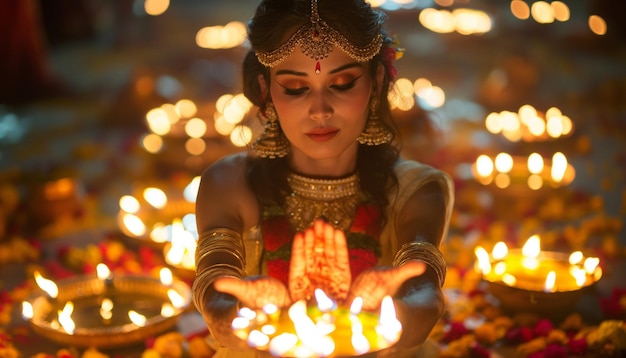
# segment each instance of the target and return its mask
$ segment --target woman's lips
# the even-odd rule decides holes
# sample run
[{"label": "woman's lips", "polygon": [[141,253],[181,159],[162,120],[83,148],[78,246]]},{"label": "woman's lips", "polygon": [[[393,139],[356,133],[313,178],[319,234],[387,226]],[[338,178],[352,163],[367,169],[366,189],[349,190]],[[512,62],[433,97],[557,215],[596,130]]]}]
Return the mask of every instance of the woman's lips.
[{"label": "woman's lips", "polygon": [[328,141],[332,139],[339,131],[338,129],[334,128],[325,128],[321,129],[315,129],[308,132],[306,134],[308,137],[315,141],[322,142]]}]

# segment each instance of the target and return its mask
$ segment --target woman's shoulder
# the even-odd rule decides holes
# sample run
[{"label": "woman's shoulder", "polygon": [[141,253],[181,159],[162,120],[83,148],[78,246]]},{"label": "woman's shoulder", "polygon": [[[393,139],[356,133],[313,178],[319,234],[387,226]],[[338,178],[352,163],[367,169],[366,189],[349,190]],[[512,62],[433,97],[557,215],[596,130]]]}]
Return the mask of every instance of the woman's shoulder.
[{"label": "woman's shoulder", "polygon": [[224,181],[231,182],[236,178],[245,177],[247,158],[247,153],[241,152],[227,155],[217,160],[206,168],[202,175],[203,180],[214,180],[218,182]]}]

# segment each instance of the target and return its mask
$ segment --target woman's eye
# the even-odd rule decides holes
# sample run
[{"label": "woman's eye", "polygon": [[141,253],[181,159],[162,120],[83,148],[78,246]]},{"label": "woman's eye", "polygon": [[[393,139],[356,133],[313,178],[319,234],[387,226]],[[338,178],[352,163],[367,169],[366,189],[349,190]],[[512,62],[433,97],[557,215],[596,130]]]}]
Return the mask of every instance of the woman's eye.
[{"label": "woman's eye", "polygon": [[338,83],[331,85],[331,88],[341,91],[346,91],[354,87],[356,83],[356,82],[360,76],[358,77],[353,79],[349,81],[344,83],[345,82]]},{"label": "woman's eye", "polygon": [[307,89],[307,87],[292,88],[284,87],[283,86],[285,94],[295,96],[303,94]]}]

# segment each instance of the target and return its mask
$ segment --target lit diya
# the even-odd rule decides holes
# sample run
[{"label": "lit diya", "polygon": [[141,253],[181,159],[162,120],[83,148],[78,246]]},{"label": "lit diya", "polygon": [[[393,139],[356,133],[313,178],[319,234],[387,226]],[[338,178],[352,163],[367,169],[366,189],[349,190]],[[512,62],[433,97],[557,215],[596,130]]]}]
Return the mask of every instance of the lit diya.
[{"label": "lit diya", "polygon": [[232,321],[232,327],[236,335],[247,342],[249,346],[276,356],[291,357],[326,357],[359,355],[380,350],[391,346],[397,342],[402,332],[402,325],[397,319],[392,297],[386,296],[383,300],[379,314],[361,311],[362,299],[356,298],[350,308],[340,307],[320,289],[315,289],[315,305],[302,300],[296,302],[286,310],[281,310],[273,305],[267,305],[262,310],[240,309],[237,317]]},{"label": "lit diya", "polygon": [[126,236],[137,240],[142,243],[161,249],[173,240],[174,223],[181,223],[185,233],[197,238],[195,215],[195,201],[199,184],[200,178],[196,176],[182,188],[178,186],[163,188],[156,186],[138,187],[133,195],[125,195],[120,198],[119,203],[118,224],[121,230]]},{"label": "lit diya", "polygon": [[477,258],[475,269],[482,273],[483,279],[488,282],[490,291],[498,298],[505,307],[515,310],[528,310],[551,314],[561,312],[570,308],[577,303],[584,289],[596,283],[602,276],[602,270],[599,265],[600,261],[597,257],[585,257],[580,250],[569,254],[561,252],[541,251],[540,246],[540,239],[538,235],[533,235],[527,241],[521,250],[509,250],[505,243],[501,242],[497,243],[490,254],[483,248],[478,245],[475,249],[475,254]]},{"label": "lit diya", "polygon": [[190,288],[184,283],[174,279],[169,269],[165,268],[161,270],[160,278],[132,275],[113,275],[105,264],[98,264],[97,275],[80,276],[55,282],[45,278],[36,271],[35,279],[40,289],[30,295],[22,305],[22,313],[36,333],[60,344],[81,347],[100,347],[113,348],[140,342],[148,338],[159,334],[173,327],[181,313],[189,306],[191,298]]}]

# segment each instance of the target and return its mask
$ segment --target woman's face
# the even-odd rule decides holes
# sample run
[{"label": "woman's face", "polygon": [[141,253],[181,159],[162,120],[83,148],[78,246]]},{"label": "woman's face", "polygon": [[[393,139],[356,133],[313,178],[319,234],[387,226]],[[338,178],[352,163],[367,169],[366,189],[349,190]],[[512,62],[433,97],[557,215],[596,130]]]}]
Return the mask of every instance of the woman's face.
[{"label": "woman's face", "polygon": [[315,73],[318,61],[304,55],[298,47],[287,59],[271,69],[269,88],[283,131],[291,144],[291,164],[294,169],[306,174],[331,175],[342,175],[354,170],[358,146],[356,139],[364,128],[369,111],[369,101],[372,94],[373,82],[367,63],[358,63],[336,47],[327,58],[319,61],[319,73]]}]

